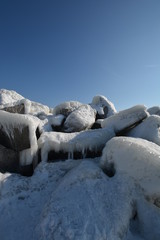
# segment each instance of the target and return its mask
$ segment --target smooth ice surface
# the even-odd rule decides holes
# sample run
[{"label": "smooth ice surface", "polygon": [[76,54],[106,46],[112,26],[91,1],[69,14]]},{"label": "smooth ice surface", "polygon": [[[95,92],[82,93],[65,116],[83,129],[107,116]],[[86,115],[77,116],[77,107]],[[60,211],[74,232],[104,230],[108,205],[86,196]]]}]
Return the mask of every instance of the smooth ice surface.
[{"label": "smooth ice surface", "polygon": [[160,145],[160,116],[152,115],[147,118],[141,123],[137,126],[128,132],[130,133],[126,134],[129,136],[138,138],[142,138],[155,143],[159,145]]},{"label": "smooth ice surface", "polygon": [[41,150],[42,160],[43,161],[47,161],[48,153],[49,151],[53,150],[57,152],[61,151],[66,152],[68,152],[68,156],[72,156],[72,153],[76,151],[80,151],[83,153],[85,158],[85,151],[88,149],[94,151],[102,150],[106,142],[110,139],[116,135],[112,131],[105,129],[97,129],[95,130],[90,130],[81,132],[71,133],[47,132],[49,133],[46,132],[42,134],[38,141],[38,145]]},{"label": "smooth ice surface", "polygon": [[101,124],[102,128],[112,128],[115,132],[116,133],[125,129],[126,128],[127,128],[142,120],[148,116],[146,111],[146,107],[143,105],[137,105],[133,107],[119,112],[114,115],[109,117],[105,119],[104,120]]},{"label": "smooth ice surface", "polygon": [[104,148],[101,160],[101,167],[109,169],[113,164],[117,174],[122,172],[133,178],[137,184],[141,186],[146,196],[156,196],[156,195],[160,197],[160,148],[158,145],[143,139],[138,138],[124,137],[115,137],[109,141]]},{"label": "smooth ice surface", "polygon": [[[107,116],[105,117],[108,117],[115,114],[117,112],[113,103],[111,102],[105,97],[101,95],[96,95],[98,96],[94,96],[92,100],[91,106],[97,110],[97,111],[100,115],[104,115],[103,114]],[[104,108],[106,107],[107,108],[106,111],[107,111],[105,114]]]},{"label": "smooth ice surface", "polygon": [[96,114],[94,109],[89,105],[85,104],[86,105],[82,105],[75,110],[71,113],[70,114],[66,119],[64,124],[64,128],[65,132],[76,132],[81,131],[87,129],[88,129],[92,126],[95,121],[95,118]]}]

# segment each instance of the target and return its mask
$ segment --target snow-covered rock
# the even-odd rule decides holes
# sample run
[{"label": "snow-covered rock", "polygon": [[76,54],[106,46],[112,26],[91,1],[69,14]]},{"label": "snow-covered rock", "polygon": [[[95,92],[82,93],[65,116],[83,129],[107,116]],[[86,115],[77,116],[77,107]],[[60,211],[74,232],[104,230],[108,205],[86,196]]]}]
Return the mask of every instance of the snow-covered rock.
[{"label": "snow-covered rock", "polygon": [[114,115],[109,117],[105,119],[104,120],[101,124],[102,128],[110,128],[114,130],[116,134],[127,129],[137,124],[148,116],[146,111],[146,107],[143,105],[137,105],[133,107],[119,112]]},{"label": "snow-covered rock", "polygon": [[37,143],[36,131],[40,122],[41,121],[37,118],[29,115],[26,115],[10,113],[0,110],[0,143],[4,146],[20,153],[20,161],[21,165],[27,165],[32,163],[35,156],[36,155],[38,146]]},{"label": "snow-covered rock", "polygon": [[72,112],[76,109],[82,105],[83,104],[77,101],[67,101],[69,102],[65,102],[58,105],[54,108],[52,112],[54,114],[52,115],[57,115],[61,114],[65,116],[66,117]]},{"label": "snow-covered rock", "polygon": [[127,136],[133,137],[147,139],[145,140],[151,141],[159,145],[160,145],[160,116],[152,115],[150,116],[144,120],[144,121],[134,128],[127,133]]},{"label": "snow-covered rock", "polygon": [[115,136],[114,132],[107,129],[94,129],[96,130],[91,130],[73,133],[68,133],[50,132],[46,132],[41,135],[38,141],[38,145],[40,150],[41,150],[41,155],[42,161],[61,159],[73,158],[73,159],[89,157],[95,157],[100,155],[102,151],[103,148],[108,140]]},{"label": "snow-covered rock", "polygon": [[64,131],[67,132],[74,132],[83,131],[83,130],[91,128],[92,125],[94,124],[96,115],[95,111],[91,106],[86,104],[87,105],[82,105],[75,110],[71,113],[70,114],[66,119],[64,123]]},{"label": "snow-covered rock", "polygon": [[19,100],[22,100],[24,97],[16,92],[12,90],[0,89],[0,105],[3,105],[13,103]]},{"label": "snow-covered rock", "polygon": [[115,114],[117,112],[113,103],[111,102],[105,97],[101,95],[99,96],[95,96],[92,101],[91,105],[95,110],[96,108],[97,114],[97,118],[106,118],[110,116]]},{"label": "snow-covered rock", "polygon": [[12,90],[1,89],[0,92],[0,109],[13,113],[29,114],[36,115],[41,113],[48,114],[49,114],[51,110],[50,109],[48,106],[35,102],[25,98],[19,94]]},{"label": "snow-covered rock", "polygon": [[146,140],[136,138],[126,137],[115,137],[108,142],[103,150],[103,154],[101,160],[101,167],[109,171],[114,169],[115,173],[124,173],[131,177],[135,180],[136,184],[140,185],[144,192],[145,196],[160,196],[160,147],[156,144],[153,143]]},{"label": "snow-covered rock", "polygon": [[53,239],[60,240],[96,240],[100,239],[109,240],[116,240],[125,239],[130,221],[133,217],[134,211],[133,199],[134,193],[134,186],[128,184],[125,178],[123,179],[118,177],[112,180],[106,176],[94,162],[88,161],[83,161],[83,162],[66,174],[51,196],[44,209],[41,216],[40,222],[37,226],[36,231],[36,236],[38,235],[38,240],[49,240]]},{"label": "snow-covered rock", "polygon": [[150,115],[159,115],[160,117],[160,107],[158,106],[154,106],[152,107],[147,109],[147,111],[148,111]]}]

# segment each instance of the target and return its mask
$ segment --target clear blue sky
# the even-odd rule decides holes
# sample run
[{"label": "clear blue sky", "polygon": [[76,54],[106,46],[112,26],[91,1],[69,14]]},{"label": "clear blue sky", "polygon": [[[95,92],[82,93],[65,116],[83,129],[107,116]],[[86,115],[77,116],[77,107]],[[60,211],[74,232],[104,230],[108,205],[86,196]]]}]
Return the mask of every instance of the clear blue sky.
[{"label": "clear blue sky", "polygon": [[155,105],[160,105],[160,0],[42,0],[0,0],[0,88],[13,89],[25,97],[48,105],[52,107],[62,102],[70,100],[77,100],[86,103],[91,102],[93,96],[100,94],[105,96],[114,103],[118,110],[130,107],[136,104],[141,103],[149,107]]}]

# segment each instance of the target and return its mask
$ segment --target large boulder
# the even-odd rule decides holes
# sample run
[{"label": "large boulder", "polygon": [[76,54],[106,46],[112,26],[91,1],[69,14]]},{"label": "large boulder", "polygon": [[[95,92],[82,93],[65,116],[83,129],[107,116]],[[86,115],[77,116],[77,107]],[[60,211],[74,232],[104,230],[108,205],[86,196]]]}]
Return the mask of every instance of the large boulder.
[{"label": "large boulder", "polygon": [[129,131],[127,134],[127,136],[139,138],[142,138],[155,143],[159,145],[160,145],[160,116],[152,115],[147,118],[141,123],[137,126]]},{"label": "large boulder", "polygon": [[[29,115],[25,115],[10,113],[1,110],[0,113],[0,144],[7,148],[12,150],[18,152],[19,154],[20,165],[29,165],[35,162],[38,147],[37,142],[36,132],[39,124],[40,123],[38,118]],[[14,159],[14,153],[13,155],[13,161]]]},{"label": "large boulder", "polygon": [[102,128],[106,128],[113,129],[117,135],[118,132],[119,133],[123,132],[134,126],[138,124],[149,115],[147,114],[146,110],[146,107],[142,105],[137,105],[133,107],[119,112],[114,115],[107,118],[101,123]]},{"label": "large boulder", "polygon": [[52,112],[54,114],[52,115],[57,115],[61,114],[65,116],[66,117],[72,112],[80,106],[83,104],[77,101],[67,101],[69,102],[65,102],[58,105],[54,108]]},{"label": "large boulder", "polygon": [[121,174],[123,173],[134,179],[135,183],[141,187],[146,197],[156,196],[160,196],[160,147],[156,144],[143,139],[139,139],[128,137],[115,137],[108,142],[103,150],[103,152],[101,160],[101,164],[102,168],[106,170],[106,172],[112,172],[117,174]]},{"label": "large boulder", "polygon": [[114,132],[106,129],[94,129],[96,130],[91,130],[73,133],[48,132],[44,132],[40,137],[38,141],[38,145],[41,153],[41,157],[42,161],[54,161],[58,159],[60,160],[65,159],[71,158],[72,159],[78,159],[92,157],[92,158],[100,156],[105,145],[107,141],[108,141],[113,137],[115,136]]},{"label": "large boulder", "polygon": [[92,101],[91,105],[97,112],[97,119],[101,118],[103,119],[115,114],[117,112],[113,103],[111,102],[105,97],[101,95],[99,96],[95,96]]},{"label": "large boulder", "polygon": [[82,105],[72,112],[66,119],[64,123],[64,131],[67,132],[76,132],[83,131],[83,130],[91,128],[95,121],[95,117],[96,115],[95,111],[91,106],[86,104],[87,105]]}]

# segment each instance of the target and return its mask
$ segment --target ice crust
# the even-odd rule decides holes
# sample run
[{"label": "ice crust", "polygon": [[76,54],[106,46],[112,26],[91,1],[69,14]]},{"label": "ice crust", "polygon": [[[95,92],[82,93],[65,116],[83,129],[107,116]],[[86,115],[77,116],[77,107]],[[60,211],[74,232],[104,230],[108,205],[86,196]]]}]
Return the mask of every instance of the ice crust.
[{"label": "ice crust", "polygon": [[114,115],[109,117],[105,119],[104,120],[101,124],[102,128],[110,128],[114,130],[116,134],[117,133],[131,126],[147,117],[148,115],[146,111],[146,107],[143,105],[137,105],[133,107],[119,112]]},{"label": "ice crust", "polygon": [[160,186],[159,188],[160,182],[160,147],[156,144],[143,139],[138,138],[124,137],[115,137],[108,142],[103,150],[101,161],[101,165],[104,169],[109,168],[114,166],[116,173],[120,173],[122,172],[133,178],[137,184],[141,186],[146,196],[156,196],[156,195],[160,197]]},{"label": "ice crust", "polygon": [[97,129],[95,130],[91,130],[73,133],[66,133],[50,132],[46,132],[42,134],[38,141],[38,145],[40,150],[41,148],[42,161],[47,161],[48,154],[52,149],[56,152],[62,151],[64,152],[68,152],[68,156],[71,157],[73,156],[73,152],[77,151],[81,151],[84,155],[85,158],[85,152],[87,149],[95,151],[102,150],[106,142],[114,136],[115,136],[114,132],[110,130],[104,129]]}]

